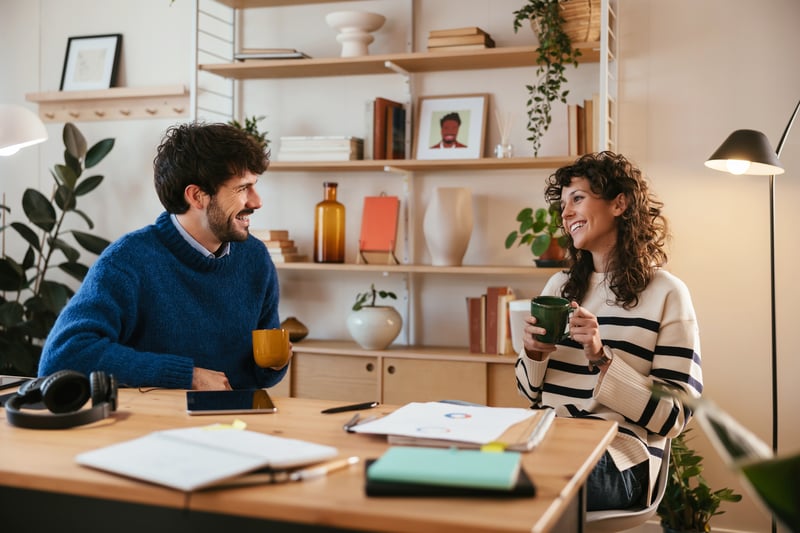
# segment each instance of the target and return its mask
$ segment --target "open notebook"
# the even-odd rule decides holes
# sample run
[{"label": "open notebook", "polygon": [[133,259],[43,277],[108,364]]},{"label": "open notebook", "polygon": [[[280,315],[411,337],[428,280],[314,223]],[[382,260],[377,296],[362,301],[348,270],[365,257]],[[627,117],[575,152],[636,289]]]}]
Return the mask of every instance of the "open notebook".
[{"label": "open notebook", "polygon": [[154,432],[142,437],[76,455],[76,461],[81,465],[185,491],[190,491],[208,487],[254,470],[265,468],[284,469],[315,463],[335,457],[338,453],[336,448],[304,441],[284,438],[228,427],[207,426]]}]

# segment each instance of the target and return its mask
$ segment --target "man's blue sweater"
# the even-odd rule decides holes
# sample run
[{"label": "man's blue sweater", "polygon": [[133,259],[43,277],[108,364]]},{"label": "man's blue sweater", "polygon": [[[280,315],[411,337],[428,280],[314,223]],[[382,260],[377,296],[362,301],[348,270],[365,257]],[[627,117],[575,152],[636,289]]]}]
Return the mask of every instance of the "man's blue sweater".
[{"label": "man's blue sweater", "polygon": [[183,239],[166,212],[160,215],[154,224],[124,236],[107,248],[92,267],[77,292],[59,316],[45,343],[39,368],[39,375],[46,375],[61,369],[73,369],[87,374],[98,369],[113,374],[121,385],[135,387],[142,386],[191,389],[193,367],[199,367],[224,372],[233,388],[254,388],[269,387],[280,381],[287,370],[274,371],[257,367],[253,360],[251,330],[278,327],[279,284],[276,271],[265,245],[251,235],[245,242],[230,242],[230,254],[220,258],[206,258]]}]

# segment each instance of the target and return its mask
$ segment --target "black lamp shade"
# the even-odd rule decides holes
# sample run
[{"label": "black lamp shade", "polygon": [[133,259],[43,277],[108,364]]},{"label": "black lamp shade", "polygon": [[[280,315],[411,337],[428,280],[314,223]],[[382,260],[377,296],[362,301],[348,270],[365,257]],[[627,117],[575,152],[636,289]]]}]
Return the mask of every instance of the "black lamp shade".
[{"label": "black lamp shade", "polygon": [[[728,137],[706,162],[705,166],[717,170],[740,174],[763,175],[775,175],[784,173],[783,167],[765,135],[759,131],[742,129],[734,131]],[[749,166],[745,165],[738,170],[734,170],[736,161],[743,162],[749,162]]]}]

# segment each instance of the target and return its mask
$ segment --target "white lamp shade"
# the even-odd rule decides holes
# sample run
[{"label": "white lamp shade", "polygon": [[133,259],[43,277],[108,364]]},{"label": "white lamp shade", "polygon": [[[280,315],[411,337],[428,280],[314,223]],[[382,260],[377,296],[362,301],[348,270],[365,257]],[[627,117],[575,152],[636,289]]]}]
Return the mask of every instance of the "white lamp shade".
[{"label": "white lamp shade", "polygon": [[21,106],[0,104],[0,156],[8,156],[14,154],[22,148],[45,141],[48,137],[46,129],[39,117],[31,111]]}]

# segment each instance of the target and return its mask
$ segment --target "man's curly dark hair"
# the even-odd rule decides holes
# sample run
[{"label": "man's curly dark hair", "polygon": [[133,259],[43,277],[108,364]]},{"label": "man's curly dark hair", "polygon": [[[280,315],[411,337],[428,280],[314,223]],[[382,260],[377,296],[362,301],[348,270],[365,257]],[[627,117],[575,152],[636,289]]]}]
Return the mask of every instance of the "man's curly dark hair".
[{"label": "man's curly dark hair", "polygon": [[[638,304],[639,295],[648,285],[657,269],[667,262],[666,242],[669,237],[668,221],[662,214],[663,203],[650,192],[647,181],[639,170],[623,156],[609,151],[582,155],[573,164],[560,168],[547,179],[545,191],[546,202],[561,205],[562,189],[571,183],[572,178],[581,177],[587,179],[593,192],[609,202],[622,193],[627,199],[627,209],[618,219],[616,245],[609,256],[606,271],[609,281],[609,286],[616,296],[616,304],[628,310]],[[581,302],[588,290],[593,269],[593,259],[590,252],[576,249],[571,237],[565,232],[568,236],[569,267],[567,271],[569,278],[562,291],[563,297]]]}]

